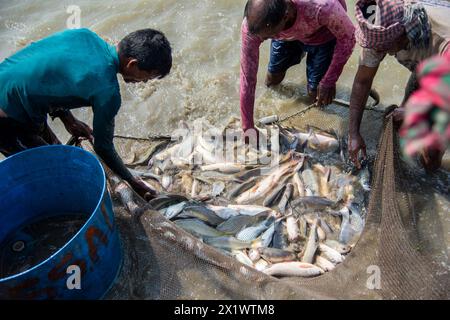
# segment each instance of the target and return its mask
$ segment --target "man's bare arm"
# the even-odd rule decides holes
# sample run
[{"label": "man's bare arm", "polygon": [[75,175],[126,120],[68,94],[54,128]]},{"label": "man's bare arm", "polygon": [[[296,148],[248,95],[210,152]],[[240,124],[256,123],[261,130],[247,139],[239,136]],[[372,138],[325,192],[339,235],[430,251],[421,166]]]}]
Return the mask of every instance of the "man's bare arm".
[{"label": "man's bare arm", "polygon": [[359,65],[357,73],[353,85],[350,102],[350,111],[349,134],[349,155],[352,162],[359,168],[360,167],[359,154],[361,151],[364,159],[366,156],[366,146],[364,140],[360,134],[360,127],[366,103],[369,96],[373,81],[379,67],[370,67]]},{"label": "man's bare arm", "polygon": [[365,106],[367,102],[369,96],[373,81],[379,67],[368,67],[360,65],[356,74],[353,85],[352,90],[350,102],[350,120],[349,129],[350,135],[354,134],[358,134],[360,129],[360,125],[363,115]]}]

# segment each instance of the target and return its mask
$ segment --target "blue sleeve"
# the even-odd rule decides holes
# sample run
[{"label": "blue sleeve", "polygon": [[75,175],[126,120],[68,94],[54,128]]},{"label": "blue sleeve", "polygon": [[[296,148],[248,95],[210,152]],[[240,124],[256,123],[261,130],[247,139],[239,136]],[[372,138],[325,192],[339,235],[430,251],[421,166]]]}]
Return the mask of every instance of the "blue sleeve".
[{"label": "blue sleeve", "polygon": [[93,121],[94,148],[96,153],[100,156],[107,166],[123,179],[128,181],[133,177],[120,158],[116,151],[113,143],[115,123],[115,117],[117,114],[121,104],[120,90],[116,87],[113,87],[109,90],[104,90],[95,96],[92,101],[94,118]]}]

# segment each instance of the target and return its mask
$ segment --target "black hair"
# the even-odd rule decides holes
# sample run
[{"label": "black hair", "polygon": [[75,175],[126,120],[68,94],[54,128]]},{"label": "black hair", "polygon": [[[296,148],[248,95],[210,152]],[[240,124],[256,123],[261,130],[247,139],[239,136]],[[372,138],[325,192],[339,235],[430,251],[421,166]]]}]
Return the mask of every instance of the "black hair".
[{"label": "black hair", "polygon": [[122,57],[137,59],[139,69],[147,71],[157,70],[159,73],[159,78],[163,78],[170,72],[172,65],[172,50],[169,42],[163,33],[159,31],[151,29],[143,29],[131,33],[121,40],[119,44],[119,53]]},{"label": "black hair", "polygon": [[[282,20],[285,15],[287,8],[287,4],[285,0],[265,0],[258,17],[256,19],[252,19],[248,26],[251,33],[256,34],[265,29],[273,27],[278,25]],[[254,0],[248,0],[244,12],[244,17],[246,17],[248,22],[254,5]]]}]

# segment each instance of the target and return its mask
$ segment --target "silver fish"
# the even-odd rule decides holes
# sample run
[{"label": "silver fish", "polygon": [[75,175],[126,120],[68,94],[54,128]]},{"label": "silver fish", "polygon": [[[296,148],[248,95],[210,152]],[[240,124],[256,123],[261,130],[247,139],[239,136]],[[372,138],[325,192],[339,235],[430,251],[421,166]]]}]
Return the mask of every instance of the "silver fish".
[{"label": "silver fish", "polygon": [[136,153],[134,158],[135,158],[131,163],[127,163],[127,166],[135,167],[136,166],[147,165],[150,160],[154,154],[158,152],[167,146],[170,142],[170,141],[165,140],[167,141],[163,141],[151,146],[150,148],[143,153],[142,154],[138,154]]},{"label": "silver fish", "polygon": [[243,183],[243,181],[237,178],[232,175],[226,174],[220,172],[214,171],[204,171],[199,174],[195,175],[196,178],[201,178],[208,181],[219,181],[228,182]]},{"label": "silver fish", "polygon": [[171,206],[164,210],[164,215],[167,219],[171,220],[174,218],[183,211],[183,210],[188,204],[188,202],[184,201],[177,204]]},{"label": "silver fish", "polygon": [[248,266],[253,267],[253,263],[251,259],[243,252],[238,250],[233,250],[232,253],[236,259],[237,260],[242,263]]},{"label": "silver fish", "polygon": [[240,215],[239,211],[236,210],[228,207],[221,206],[207,205],[206,207],[211,210],[221,218],[225,220],[227,220],[234,216],[236,216]]},{"label": "silver fish", "polygon": [[364,219],[361,217],[361,213],[359,209],[359,205],[355,203],[351,203],[353,204],[350,204],[349,208],[351,212],[350,219],[350,224],[355,233],[359,235],[362,233],[365,223]]},{"label": "silver fish", "polygon": [[225,189],[225,184],[222,182],[216,182],[213,184],[212,191],[212,196],[215,197],[219,196]]},{"label": "silver fish", "polygon": [[304,216],[300,216],[299,219],[299,233],[301,238],[303,239],[307,239],[307,222]]},{"label": "silver fish", "polygon": [[338,241],[332,240],[326,240],[324,243],[324,244],[340,253],[341,254],[346,254],[350,252],[351,248],[352,247],[339,243]]},{"label": "silver fish", "polygon": [[232,174],[237,173],[246,168],[247,167],[240,164],[232,163],[214,163],[216,164],[206,165],[202,166],[201,169],[203,171],[218,171],[223,173]]},{"label": "silver fish", "polygon": [[326,259],[335,264],[338,264],[343,262],[344,260],[344,258],[340,253],[333,249],[321,243],[320,245],[319,243],[319,249],[321,253]]},{"label": "silver fish", "polygon": [[308,147],[312,149],[327,153],[331,153],[337,151],[339,148],[339,142],[337,138],[327,133],[323,132],[314,131],[311,129],[308,133],[300,132],[295,134],[299,139],[301,144],[307,144]]},{"label": "silver fish", "polygon": [[253,205],[228,205],[228,208],[238,211],[240,215],[245,215],[252,216],[265,213],[269,215],[275,215],[275,212],[270,208],[261,206]]},{"label": "silver fish", "polygon": [[370,173],[367,165],[365,165],[358,174],[359,182],[364,190],[366,191],[370,191],[371,190],[370,181]]},{"label": "silver fish", "polygon": [[129,212],[133,215],[137,214],[141,212],[141,210],[134,200],[134,195],[132,190],[124,181],[118,183],[114,189],[114,192],[118,195],[120,199],[122,204],[126,207]]},{"label": "silver fish", "polygon": [[312,191],[313,195],[317,196],[320,194],[318,180],[313,170],[311,169],[307,169],[302,172],[302,176],[305,187]]},{"label": "silver fish", "polygon": [[195,218],[207,223],[208,224],[212,226],[216,226],[225,221],[213,212],[215,211],[210,210],[207,208],[203,206],[199,205],[189,205],[191,206],[186,206],[181,214],[179,214],[177,218]]},{"label": "silver fish", "polygon": [[327,237],[326,233],[325,232],[321,227],[319,224],[317,227],[317,233],[319,241],[325,241]]},{"label": "silver fish", "polygon": [[251,242],[249,242],[241,241],[231,236],[224,236],[222,237],[208,237],[204,238],[204,242],[207,244],[217,248],[228,250],[235,250],[248,249],[253,247],[255,245]]},{"label": "silver fish", "polygon": [[327,197],[327,199],[330,195],[330,190],[329,181],[331,173],[331,168],[325,167],[319,164],[317,164],[313,166],[313,171],[315,171],[317,176],[318,176],[319,188],[319,195],[323,197]]},{"label": "silver fish", "polygon": [[293,195],[294,189],[294,188],[293,184],[289,183],[286,186],[285,192],[284,193],[278,206],[280,213],[284,214],[286,212],[286,208]]},{"label": "silver fish", "polygon": [[273,237],[272,246],[273,248],[282,249],[286,248],[288,245],[287,233],[286,235],[284,224],[280,222],[275,225],[275,229]]},{"label": "silver fish", "polygon": [[300,231],[299,226],[298,219],[292,216],[289,216],[286,220],[286,225],[288,237],[288,240],[291,242],[295,242],[299,240],[300,238]]},{"label": "silver fish", "polygon": [[287,262],[296,260],[296,256],[294,252],[273,248],[268,248],[260,247],[262,248],[258,248],[258,250],[263,258],[268,261],[272,263]]},{"label": "silver fish", "polygon": [[239,185],[234,189],[231,191],[229,197],[232,198],[236,197],[242,193],[246,191],[255,185],[258,179],[258,177],[255,177],[251,178],[247,181]]},{"label": "silver fish", "polygon": [[308,263],[298,262],[285,262],[281,263],[277,263],[262,271],[265,273],[272,276],[286,276],[297,277],[295,276],[304,277],[312,277],[320,275],[324,273],[322,269],[318,267]]},{"label": "silver fish", "polygon": [[299,163],[295,160],[291,160],[270,174],[252,188],[248,190],[239,196],[236,200],[237,203],[240,204],[250,203],[264,196],[273,189],[280,179],[284,175],[295,166]]},{"label": "silver fish", "polygon": [[241,173],[236,174],[235,178],[240,180],[243,181],[247,181],[250,179],[254,178],[258,178],[262,175],[262,171],[261,168],[253,168],[255,169],[248,170]]},{"label": "silver fish", "polygon": [[268,247],[271,245],[275,231],[276,226],[282,222],[280,221],[276,221],[262,234],[261,239],[261,246],[264,247]]},{"label": "silver fish", "polygon": [[167,195],[163,195],[159,196],[156,198],[149,201],[149,205],[155,210],[160,210],[166,208],[184,201],[186,202],[190,201],[185,197],[180,195],[168,194]]},{"label": "silver fish", "polygon": [[340,233],[339,238],[339,242],[345,245],[349,243],[353,236],[353,230],[350,223],[350,217],[349,219],[350,214],[348,208],[344,207],[340,212],[342,216],[341,230]]},{"label": "silver fish", "polygon": [[281,152],[284,153],[289,151],[290,150],[296,150],[298,144],[299,144],[300,140],[299,138],[292,134],[288,131],[278,126],[280,131],[279,137],[279,141],[281,148]]},{"label": "silver fish", "polygon": [[192,185],[191,198],[195,198],[197,195],[198,191],[199,181],[196,179],[195,178]]},{"label": "silver fish", "polygon": [[319,255],[319,256],[316,257],[315,264],[316,265],[325,271],[331,271],[335,269],[335,265],[325,258]]},{"label": "silver fish", "polygon": [[237,234],[236,237],[239,240],[246,241],[250,241],[255,239],[259,236],[266,230],[269,228],[272,223],[273,223],[274,219],[273,217],[272,217],[268,219],[255,226],[247,227],[249,228],[244,229]]},{"label": "silver fish", "polygon": [[207,225],[201,221],[197,219],[182,219],[174,222],[177,226],[190,233],[197,237],[203,238],[204,237],[220,237],[224,234]]},{"label": "silver fish", "polygon": [[281,185],[274,189],[265,199],[263,203],[264,206],[269,207],[270,207],[275,203],[280,200],[283,195],[286,185],[282,184]]},{"label": "silver fish", "polygon": [[302,197],[297,199],[291,203],[294,208],[299,206],[301,205],[308,208],[321,210],[329,208],[333,208],[336,204],[336,203],[326,198],[313,196],[309,196],[311,197]]},{"label": "silver fish", "polygon": [[252,216],[248,216],[240,215],[238,216],[232,217],[228,220],[224,222],[217,226],[217,230],[225,233],[234,235],[241,231],[242,230],[258,222],[262,217],[261,215]]},{"label": "silver fish", "polygon": [[293,178],[294,185],[296,186],[298,194],[300,197],[304,197],[305,195],[305,186],[300,175],[300,173],[294,173]]},{"label": "silver fish", "polygon": [[304,253],[301,261],[305,263],[312,263],[319,244],[318,242],[317,229],[317,222],[311,226],[309,235]]},{"label": "silver fish", "polygon": [[162,178],[162,179],[161,183],[163,187],[165,190],[169,190],[172,184],[173,180],[172,176],[164,175]]},{"label": "silver fish", "polygon": [[278,115],[274,115],[270,116],[264,117],[258,120],[259,123],[265,125],[274,124],[272,123],[278,122],[279,118]]}]

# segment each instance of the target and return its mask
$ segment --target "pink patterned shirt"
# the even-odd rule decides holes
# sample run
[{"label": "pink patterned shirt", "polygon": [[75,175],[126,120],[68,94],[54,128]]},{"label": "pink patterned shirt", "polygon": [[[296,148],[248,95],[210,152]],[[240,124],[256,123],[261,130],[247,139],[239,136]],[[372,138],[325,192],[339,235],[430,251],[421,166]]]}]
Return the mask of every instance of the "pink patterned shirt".
[{"label": "pink patterned shirt", "polygon": [[[351,55],[355,44],[354,27],[346,12],[346,7],[345,0],[290,0],[297,6],[297,17],[293,26],[277,35],[274,39],[292,41],[297,40],[308,45],[318,45],[326,43],[334,39],[338,40],[337,41],[331,64],[320,85],[326,87],[331,87],[335,85],[342,72],[344,66]],[[250,33],[248,29],[247,19],[244,19],[241,30],[242,36],[241,59],[240,86],[240,96],[241,116],[244,130],[254,127],[253,115],[256,85],[259,62],[259,48],[264,39]]]}]

